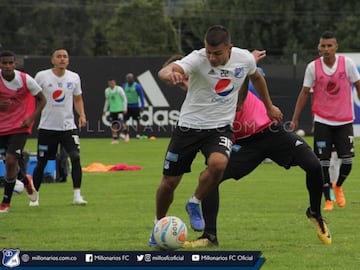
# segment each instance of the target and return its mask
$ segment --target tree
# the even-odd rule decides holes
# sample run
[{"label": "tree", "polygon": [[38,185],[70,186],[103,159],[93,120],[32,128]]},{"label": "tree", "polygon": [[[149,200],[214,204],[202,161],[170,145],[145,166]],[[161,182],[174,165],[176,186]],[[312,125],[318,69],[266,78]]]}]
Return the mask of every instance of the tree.
[{"label": "tree", "polygon": [[18,49],[18,43],[22,43],[21,38],[18,34],[18,30],[23,23],[23,19],[21,15],[23,10],[20,7],[18,1],[8,0],[2,0],[0,3],[0,8],[1,12],[0,21],[1,28],[0,29],[0,50],[12,50],[17,53],[21,53]]},{"label": "tree", "polygon": [[263,62],[292,63],[292,54],[297,53],[299,63],[305,63],[317,56],[317,45],[320,34],[326,30],[332,30],[337,36],[341,51],[354,52],[359,50],[360,35],[357,30],[360,25],[359,3],[355,0],[350,0],[343,2],[336,0],[316,0],[312,1],[300,0],[259,0],[255,1],[245,0],[187,0],[52,0],[0,0],[1,15],[0,20],[0,49],[10,49],[21,55],[49,55],[55,47],[66,47],[72,55],[92,56],[96,55],[129,56],[142,56],[169,55],[175,53],[188,53],[193,50],[203,47],[204,34],[210,25],[221,24],[229,28],[235,46],[251,49],[266,49],[269,55]]},{"label": "tree", "polygon": [[145,0],[134,0],[127,3],[125,3],[119,6],[118,10],[114,11],[114,17],[109,24],[106,30],[106,36],[113,55],[119,56],[142,55],[162,55],[177,52],[176,37],[176,32],[169,19],[164,15],[165,7],[162,0],[155,0],[151,1]]}]

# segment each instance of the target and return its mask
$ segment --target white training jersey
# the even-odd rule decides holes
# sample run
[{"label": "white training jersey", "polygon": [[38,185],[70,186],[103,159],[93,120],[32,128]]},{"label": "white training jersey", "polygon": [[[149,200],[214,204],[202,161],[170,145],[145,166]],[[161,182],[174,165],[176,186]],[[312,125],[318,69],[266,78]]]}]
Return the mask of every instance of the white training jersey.
[{"label": "white training jersey", "polygon": [[256,64],[254,56],[247,50],[234,47],[231,50],[230,60],[224,65],[212,67],[207,58],[205,48],[194,51],[182,59],[174,62],[182,67],[186,74],[190,74],[189,85],[184,103],[181,108],[178,125],[184,127],[196,129],[212,129],[232,124],[235,115],[238,96],[238,91],[245,80],[246,76],[256,72]]},{"label": "white training jersey", "polygon": [[[21,78],[21,72],[17,70],[13,71],[15,72],[15,76],[13,80],[11,81],[10,82],[4,79],[1,74],[1,68],[0,70],[0,77],[2,80],[4,84],[9,90],[18,91],[18,89],[22,88],[23,86],[23,81]],[[26,74],[26,86],[33,96],[36,96],[41,90],[41,88],[35,80],[28,74]]]},{"label": "white training jersey", "polygon": [[63,131],[75,129],[77,128],[74,120],[73,103],[73,96],[81,95],[82,93],[80,77],[77,73],[67,70],[63,76],[59,77],[53,73],[52,69],[51,69],[41,71],[36,74],[35,79],[42,88],[47,101],[46,105],[42,111],[40,121],[38,128],[41,129]]}]

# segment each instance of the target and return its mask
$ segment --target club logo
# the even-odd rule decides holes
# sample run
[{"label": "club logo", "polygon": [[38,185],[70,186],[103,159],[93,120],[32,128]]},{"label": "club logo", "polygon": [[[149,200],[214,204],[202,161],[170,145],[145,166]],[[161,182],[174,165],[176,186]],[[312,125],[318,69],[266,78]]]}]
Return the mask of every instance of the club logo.
[{"label": "club logo", "polygon": [[12,268],[20,265],[20,250],[18,249],[4,249],[2,250],[3,254],[2,264],[6,267]]},{"label": "club logo", "polygon": [[329,81],[326,86],[326,91],[331,95],[335,95],[339,92],[340,88],[338,84],[337,86],[337,83],[333,81]]},{"label": "club logo", "polygon": [[59,89],[60,90],[55,90],[52,95],[53,100],[58,103],[59,103],[63,102],[65,98],[65,94],[64,91]]}]

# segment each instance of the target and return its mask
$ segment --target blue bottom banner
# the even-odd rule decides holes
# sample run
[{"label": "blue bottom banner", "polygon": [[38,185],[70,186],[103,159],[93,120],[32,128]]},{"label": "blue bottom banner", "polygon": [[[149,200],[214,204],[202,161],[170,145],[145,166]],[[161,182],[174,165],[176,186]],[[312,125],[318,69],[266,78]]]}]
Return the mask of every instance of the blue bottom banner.
[{"label": "blue bottom banner", "polygon": [[80,269],[91,266],[93,270],[103,268],[108,266],[115,270],[117,266],[123,269],[129,269],[133,270],[142,269],[158,269],[158,267],[170,267],[177,266],[177,269],[188,269],[212,266],[214,270],[218,267],[221,268],[228,266],[237,269],[259,269],[264,264],[265,259],[261,257],[261,251],[80,251],[25,251],[17,249],[3,249],[1,255],[1,264],[6,267],[10,268],[25,269],[29,270],[42,268],[43,269],[54,266],[59,270],[63,267],[67,269],[75,268]]}]

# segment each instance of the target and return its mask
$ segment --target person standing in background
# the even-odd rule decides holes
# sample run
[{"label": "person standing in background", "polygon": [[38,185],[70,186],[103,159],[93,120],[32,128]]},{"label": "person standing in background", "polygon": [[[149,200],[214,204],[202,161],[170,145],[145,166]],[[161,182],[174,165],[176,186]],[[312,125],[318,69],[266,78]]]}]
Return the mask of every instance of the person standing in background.
[{"label": "person standing in background", "polygon": [[[292,119],[292,129],[297,129],[301,111],[309,98],[311,89],[313,89],[313,94],[312,109],[314,120],[314,150],[320,160],[323,171],[324,181],[325,210],[333,210],[333,202],[330,196],[330,191],[331,185],[334,191],[336,202],[339,207],[345,207],[346,201],[342,187],[344,183],[351,171],[354,154],[354,141],[353,122],[354,118],[352,92],[352,84],[360,97],[360,76],[355,64],[350,58],[336,54],[338,48],[338,44],[335,35],[329,31],[325,31],[320,37],[318,47],[320,57],[309,63],[305,71],[303,86],[297,100]],[[341,160],[338,179],[332,184],[329,174],[330,160],[333,147],[335,147],[338,156]]]},{"label": "person standing in background", "polygon": [[16,70],[16,57],[14,53],[9,51],[4,51],[0,53],[0,104],[0,156],[4,157],[6,169],[4,193],[3,199],[0,205],[0,213],[4,213],[10,211],[10,203],[17,177],[23,182],[28,196],[31,201],[35,201],[37,197],[37,193],[33,185],[32,179],[26,175],[23,157],[23,149],[29,134],[31,133],[34,122],[39,116],[46,103],[46,99],[41,88],[31,76],[23,72]]},{"label": "person standing in background", "polygon": [[[85,128],[87,122],[83,102],[80,76],[76,73],[67,69],[69,62],[69,56],[67,50],[61,48],[54,51],[51,58],[52,68],[40,71],[36,74],[35,79],[42,88],[48,102],[42,112],[38,128],[37,159],[37,164],[33,173],[34,186],[38,192],[44,175],[44,168],[46,167],[48,160],[55,160],[59,145],[62,145],[69,156],[71,163],[71,174],[73,182],[73,205],[85,205],[88,203],[83,198],[80,191],[82,180],[82,169],[80,161],[80,141],[77,127],[75,121],[74,108],[79,116],[78,125]],[[30,201],[30,206],[39,206],[39,192],[36,202]]]},{"label": "person standing in background", "polygon": [[136,122],[136,138],[140,138],[142,134],[140,120],[141,120],[140,113],[143,111],[144,107],[144,91],[142,86],[134,80],[134,76],[131,72],[126,75],[126,81],[123,85],[123,88],[125,92],[127,99],[128,103],[127,104],[127,112],[124,119],[125,122],[130,119],[131,116]]},{"label": "person standing in background", "polygon": [[118,144],[119,136],[123,135],[125,142],[129,142],[129,137],[128,130],[125,123],[124,116],[127,112],[127,99],[124,91],[122,87],[116,84],[116,81],[113,79],[108,79],[108,86],[105,90],[105,102],[103,110],[103,114],[104,116],[108,110],[110,114],[111,124],[111,128],[113,141],[110,143],[114,144]]}]

